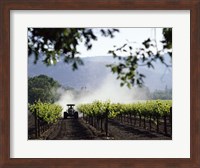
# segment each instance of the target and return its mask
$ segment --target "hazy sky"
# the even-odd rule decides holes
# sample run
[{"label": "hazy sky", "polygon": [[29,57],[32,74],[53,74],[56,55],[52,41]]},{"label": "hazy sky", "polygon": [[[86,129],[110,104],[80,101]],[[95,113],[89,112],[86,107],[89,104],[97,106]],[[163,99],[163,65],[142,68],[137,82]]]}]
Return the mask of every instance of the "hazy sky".
[{"label": "hazy sky", "polygon": [[91,56],[106,56],[108,55],[108,51],[113,48],[114,45],[118,47],[120,47],[124,44],[128,42],[134,49],[140,47],[141,47],[142,42],[143,42],[149,38],[151,39],[155,39],[155,37],[156,37],[158,48],[159,48],[162,46],[160,42],[163,38],[162,32],[162,28],[119,28],[119,33],[115,32],[115,37],[111,39],[112,38],[106,37],[108,38],[102,37],[99,33],[98,38],[98,40],[92,42],[93,46],[91,50],[86,50],[84,44],[79,45],[78,48],[78,49],[81,53],[80,57]]}]

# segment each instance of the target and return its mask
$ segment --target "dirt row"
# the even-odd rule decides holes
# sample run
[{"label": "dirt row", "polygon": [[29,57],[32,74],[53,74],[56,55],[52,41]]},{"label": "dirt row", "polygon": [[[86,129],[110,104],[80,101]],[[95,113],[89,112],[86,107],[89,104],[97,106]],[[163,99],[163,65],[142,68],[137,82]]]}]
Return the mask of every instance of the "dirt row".
[{"label": "dirt row", "polygon": [[90,140],[101,139],[84,123],[82,119],[77,119],[70,118],[66,119],[63,119],[61,122],[61,126],[59,131],[55,132],[54,132],[50,135],[49,135],[48,139],[57,140]]},{"label": "dirt row", "polygon": [[105,135],[105,133],[99,131],[95,129],[95,128],[88,124],[81,118],[77,119],[70,118],[66,119],[62,119],[61,124],[59,128],[59,130],[53,131],[52,132],[47,139],[56,140],[104,140],[106,139],[111,140],[109,139],[118,140],[168,140],[172,138],[159,133],[149,131],[138,127],[133,128],[135,127],[129,125],[123,124],[115,120],[109,120],[108,129],[108,136]]},{"label": "dirt row", "polygon": [[135,127],[130,125],[124,124],[121,123],[115,120],[109,120],[108,129],[108,133],[109,131],[110,136],[113,136],[113,139],[118,140],[169,140],[172,138],[170,137],[165,135],[161,133],[157,133],[155,132],[149,131],[140,127]]}]

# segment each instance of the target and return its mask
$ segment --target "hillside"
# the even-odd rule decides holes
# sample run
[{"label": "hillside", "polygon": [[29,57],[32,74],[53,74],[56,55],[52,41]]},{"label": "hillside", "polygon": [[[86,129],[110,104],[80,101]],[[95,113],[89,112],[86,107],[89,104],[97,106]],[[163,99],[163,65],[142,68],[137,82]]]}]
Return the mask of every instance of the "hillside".
[{"label": "hillside", "polygon": [[[79,66],[78,70],[72,72],[71,65],[65,63],[61,61],[59,62],[54,66],[50,66],[48,67],[45,65],[40,61],[39,60],[37,64],[33,64],[33,57],[30,57],[28,61],[28,76],[32,77],[38,75],[43,74],[52,77],[64,86],[68,87],[72,87],[76,89],[82,89],[80,88],[85,87],[88,89],[94,89],[101,85],[104,81],[105,79],[112,78],[114,77],[109,68],[108,69],[105,65],[115,62],[115,60],[110,56],[99,56],[95,57],[85,57],[83,58],[84,64],[83,66]],[[155,62],[154,65],[155,69],[149,69],[146,67],[140,67],[139,71],[146,75],[145,81],[145,85],[149,87],[150,90],[163,90],[166,86],[171,89],[172,85],[172,74],[171,69],[167,68],[162,64],[159,62]]]}]

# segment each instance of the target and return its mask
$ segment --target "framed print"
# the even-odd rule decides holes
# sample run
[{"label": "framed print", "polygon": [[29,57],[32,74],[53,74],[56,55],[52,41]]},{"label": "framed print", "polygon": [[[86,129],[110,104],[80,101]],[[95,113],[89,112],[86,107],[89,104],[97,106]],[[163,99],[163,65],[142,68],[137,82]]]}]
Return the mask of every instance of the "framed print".
[{"label": "framed print", "polygon": [[0,64],[1,122],[1,154],[0,167],[113,167],[178,167],[182,168],[191,167],[200,167],[199,150],[199,96],[199,53],[200,39],[199,26],[200,0],[160,1],[126,1],[120,0],[103,2],[99,0],[92,1],[70,0],[59,1],[49,0],[15,1],[1,0],[1,15],[0,54],[1,59]]}]

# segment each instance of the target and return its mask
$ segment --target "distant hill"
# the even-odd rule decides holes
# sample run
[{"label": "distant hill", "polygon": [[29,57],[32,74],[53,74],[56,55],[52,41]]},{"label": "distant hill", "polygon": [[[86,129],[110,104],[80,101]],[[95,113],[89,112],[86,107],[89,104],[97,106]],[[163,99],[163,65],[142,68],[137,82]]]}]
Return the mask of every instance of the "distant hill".
[{"label": "distant hill", "polygon": [[[28,61],[28,76],[31,77],[36,76],[42,74],[52,77],[65,87],[72,87],[76,89],[80,89],[85,86],[88,89],[94,89],[100,85],[101,85],[104,80],[110,76],[111,78],[114,76],[110,70],[110,69],[105,66],[106,65],[117,61],[111,56],[97,56],[95,57],[83,57],[84,64],[83,66],[79,66],[78,70],[73,71],[70,65],[65,63],[61,61],[54,66],[50,66],[48,67],[39,60],[37,64],[33,64],[33,57],[30,57]],[[172,85],[172,70],[168,68],[164,65],[158,61],[154,63],[155,69],[149,69],[146,67],[140,67],[139,70],[146,76],[145,80],[145,84],[151,91],[156,90],[164,90],[166,86],[171,89]],[[170,59],[166,57],[166,59]]]}]

